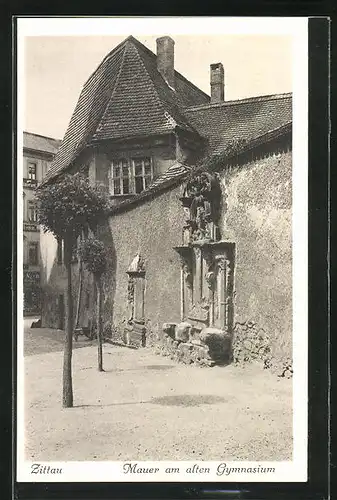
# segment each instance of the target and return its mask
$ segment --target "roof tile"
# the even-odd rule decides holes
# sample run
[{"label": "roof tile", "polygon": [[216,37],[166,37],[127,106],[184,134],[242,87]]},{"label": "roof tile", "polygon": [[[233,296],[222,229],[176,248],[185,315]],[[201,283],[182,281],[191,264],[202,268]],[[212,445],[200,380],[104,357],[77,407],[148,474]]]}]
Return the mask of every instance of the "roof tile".
[{"label": "roof tile", "polygon": [[202,136],[209,140],[208,152],[212,154],[220,153],[225,150],[228,142],[237,139],[243,139],[250,140],[256,138],[269,132],[292,121],[292,94],[280,94],[282,95],[264,96],[235,101],[230,101],[206,106],[194,107],[189,109],[185,109],[185,114],[189,121],[199,133]]},{"label": "roof tile", "polygon": [[176,81],[176,91],[170,89],[158,71],[156,64],[156,55],[133,37],[128,37],[107,56],[85,84],[81,93],[59,151],[45,179],[47,181],[60,173],[74,161],[83,148],[97,141],[166,133],[173,130],[178,126],[194,132],[194,130],[181,112],[182,106],[206,104],[210,101],[209,96],[200,90],[175,71]]}]

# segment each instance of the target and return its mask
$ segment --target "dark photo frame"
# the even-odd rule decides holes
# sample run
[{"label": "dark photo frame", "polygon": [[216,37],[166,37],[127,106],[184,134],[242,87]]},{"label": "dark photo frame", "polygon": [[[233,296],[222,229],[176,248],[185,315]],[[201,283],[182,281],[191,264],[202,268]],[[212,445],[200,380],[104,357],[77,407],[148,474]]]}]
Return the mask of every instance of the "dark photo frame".
[{"label": "dark photo frame", "polygon": [[[12,473],[13,483],[9,485],[13,498],[32,500],[53,498],[76,499],[137,498],[218,498],[222,496],[229,498],[266,499],[271,498],[292,498],[309,500],[319,498],[326,498],[329,494],[329,481],[330,419],[329,396],[331,388],[329,384],[330,368],[330,334],[328,316],[328,296],[329,282],[327,268],[329,257],[329,200],[330,152],[329,147],[330,89],[329,85],[330,71],[329,45],[330,35],[330,20],[324,17],[308,19],[309,73],[308,159],[309,213],[308,225],[309,235],[308,259],[309,263],[308,285],[308,362],[309,366],[308,379],[308,481],[299,483],[293,482],[267,483],[213,483],[209,482],[187,483],[182,482],[158,483],[129,483],[125,482],[103,483],[37,483],[22,483],[16,481],[16,418],[13,419],[13,462]],[[12,102],[13,132],[14,136],[12,158],[13,207],[16,207],[16,187],[18,180],[16,176],[16,164],[19,153],[16,148],[16,119],[17,115],[15,85],[17,70],[15,55],[17,50],[16,18],[13,18],[13,33],[12,42],[13,58],[12,81],[13,87]],[[17,303],[16,292],[16,217],[13,217],[11,230],[13,237],[13,266],[12,270],[13,296],[13,354],[12,365],[14,402],[13,407],[15,418],[17,395],[16,337],[17,333],[15,320]],[[9,405],[6,422],[12,415]],[[12,442],[7,439],[10,451]],[[9,387],[9,398],[13,388]],[[143,277],[144,268],[139,271]]]}]

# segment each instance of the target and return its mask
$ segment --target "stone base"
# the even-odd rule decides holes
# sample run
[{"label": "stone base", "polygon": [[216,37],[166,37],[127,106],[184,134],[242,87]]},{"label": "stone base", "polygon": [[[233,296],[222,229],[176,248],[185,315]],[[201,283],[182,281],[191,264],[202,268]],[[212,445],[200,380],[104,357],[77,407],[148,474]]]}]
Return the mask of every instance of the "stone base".
[{"label": "stone base", "polygon": [[[173,327],[170,323],[170,331],[168,332],[167,324],[163,325],[164,334],[161,344],[156,346],[156,353],[167,356],[174,360],[187,364],[194,364],[198,366],[214,366],[217,364],[224,364],[230,362],[231,358],[231,341],[224,331],[211,328],[204,328],[196,338],[195,331],[184,322],[176,326],[175,330],[176,334],[174,337],[172,334]],[[189,332],[189,338],[185,336],[187,331]],[[182,330],[184,333],[182,336]]]},{"label": "stone base", "polygon": [[131,323],[127,324],[124,329],[123,336],[123,341],[126,345],[130,345],[138,347],[145,347],[146,343],[146,328],[143,323],[138,323],[134,321]]}]

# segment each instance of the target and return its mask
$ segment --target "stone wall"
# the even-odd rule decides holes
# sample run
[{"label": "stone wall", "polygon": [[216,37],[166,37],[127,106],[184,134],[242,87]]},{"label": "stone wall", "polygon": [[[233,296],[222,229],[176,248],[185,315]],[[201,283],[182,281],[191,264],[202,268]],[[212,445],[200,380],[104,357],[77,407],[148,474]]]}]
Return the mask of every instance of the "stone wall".
[{"label": "stone wall", "polygon": [[128,288],[128,276],[126,272],[132,260],[139,252],[145,261],[145,319],[150,319],[153,325],[160,325],[166,321],[180,321],[180,263],[179,258],[173,247],[181,243],[183,216],[179,200],[180,187],[164,193],[132,210],[111,217],[109,223],[114,245],[116,260],[116,275],[114,296],[113,317],[114,324],[119,324],[128,318],[127,296]]},{"label": "stone wall", "polygon": [[292,349],[292,184],[292,169],[291,152],[286,152],[256,160],[241,167],[235,167],[222,177],[224,205],[222,224],[223,237],[236,243],[235,290],[235,322],[239,323],[252,322],[266,331],[270,339],[271,349],[276,356],[291,355]]},{"label": "stone wall", "polygon": [[[236,250],[235,283],[234,324],[254,323],[257,331],[263,330],[269,338],[270,352],[277,357],[291,356],[292,333],[292,272],[291,205],[292,192],[291,185],[291,152],[284,153],[248,162],[244,165],[234,167],[222,174],[223,200],[221,231],[221,239],[235,242]],[[108,224],[101,229],[101,236],[104,240],[110,255],[109,271],[104,280],[104,321],[116,326],[124,324],[128,318],[128,276],[126,272],[135,254],[140,253],[145,261],[145,320],[151,322],[152,329],[158,332],[158,339],[162,338],[162,324],[166,322],[180,323],[180,261],[173,247],[180,245],[184,215],[179,198],[183,190],[179,187],[160,194],[153,199],[111,217]],[[66,285],[64,269],[53,262],[53,258],[45,256],[44,305],[43,322],[45,326],[56,327],[57,321],[56,303],[58,294],[64,293]],[[86,275],[83,286],[82,303],[88,293],[90,297],[90,308],[81,307],[81,323],[86,322],[94,300],[93,285],[90,277]],[[77,294],[78,273],[74,265],[74,294]],[[53,248],[44,246],[43,252],[49,252]]]}]

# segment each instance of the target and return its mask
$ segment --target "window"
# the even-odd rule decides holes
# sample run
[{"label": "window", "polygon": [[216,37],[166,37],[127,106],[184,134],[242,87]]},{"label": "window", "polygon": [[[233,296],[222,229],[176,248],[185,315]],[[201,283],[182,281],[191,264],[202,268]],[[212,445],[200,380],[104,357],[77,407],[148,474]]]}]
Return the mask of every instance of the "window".
[{"label": "window", "polygon": [[128,162],[126,159],[122,159],[113,162],[112,167],[112,190],[114,195],[128,194],[133,191],[130,190],[131,186],[131,174]]},{"label": "window", "polygon": [[32,265],[38,265],[38,243],[36,242],[30,242],[29,245],[28,256],[29,264]]},{"label": "window", "polygon": [[151,158],[138,158],[130,160],[124,159],[114,160],[112,164],[111,179],[111,191],[113,195],[122,195],[142,192],[144,190],[149,186],[153,179],[153,168]]},{"label": "window", "polygon": [[135,193],[139,193],[147,188],[151,182],[153,178],[152,166],[150,158],[141,158],[133,160],[135,176]]},{"label": "window", "polygon": [[36,202],[29,200],[28,203],[28,220],[31,222],[37,222],[38,219]]},{"label": "window", "polygon": [[37,164],[34,162],[28,162],[28,179],[35,180],[36,180],[37,170]]}]

